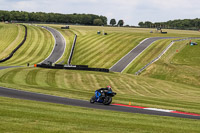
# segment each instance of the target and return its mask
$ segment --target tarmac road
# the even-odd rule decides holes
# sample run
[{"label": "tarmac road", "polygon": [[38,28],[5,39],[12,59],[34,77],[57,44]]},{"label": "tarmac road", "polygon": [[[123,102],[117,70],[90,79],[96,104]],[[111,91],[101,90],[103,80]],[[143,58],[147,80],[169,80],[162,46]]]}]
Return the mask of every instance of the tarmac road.
[{"label": "tarmac road", "polygon": [[161,39],[171,39],[175,37],[154,37],[152,38],[148,38],[143,41],[137,46],[126,55],[121,59],[113,66],[110,69],[110,71],[117,72],[123,72],[123,69],[124,71],[126,67],[138,56],[149,46],[154,42]]},{"label": "tarmac road", "polygon": [[14,68],[19,67],[21,66],[0,66],[0,70],[10,68]]},{"label": "tarmac road", "polygon": [[45,102],[61,104],[67,105],[78,106],[82,107],[99,109],[116,111],[134,113],[147,114],[152,115],[167,116],[184,118],[195,119],[200,119],[200,116],[187,115],[183,114],[173,113],[163,112],[151,110],[145,110],[143,109],[126,107],[113,105],[106,106],[101,104],[90,104],[89,101],[85,101],[81,100],[72,99],[61,97],[54,96],[42,94],[30,92],[23,91],[12,89],[11,89],[0,87],[0,96],[4,97],[8,97],[21,99],[38,101]]},{"label": "tarmac road", "polygon": [[49,62],[55,63],[57,61],[61,58],[64,53],[66,45],[64,37],[61,35],[61,33],[54,29],[49,27],[43,26],[41,26],[51,32],[55,39],[55,45],[53,50],[49,57],[42,62],[40,63],[45,63],[45,64]]}]

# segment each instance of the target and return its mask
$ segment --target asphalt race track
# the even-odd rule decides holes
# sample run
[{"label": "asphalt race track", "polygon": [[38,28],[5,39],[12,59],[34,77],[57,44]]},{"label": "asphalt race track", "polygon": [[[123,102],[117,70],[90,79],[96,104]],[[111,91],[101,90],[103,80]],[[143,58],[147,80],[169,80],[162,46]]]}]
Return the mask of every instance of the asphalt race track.
[{"label": "asphalt race track", "polygon": [[0,66],[0,70],[10,68],[14,68],[19,67],[21,66]]},{"label": "asphalt race track", "polygon": [[99,109],[116,111],[134,113],[147,114],[152,115],[167,116],[184,118],[195,119],[200,119],[200,116],[187,115],[183,114],[173,113],[163,112],[151,110],[147,110],[136,108],[132,108],[120,106],[111,105],[107,106],[100,104],[90,104],[88,99],[88,101],[87,101],[72,99],[61,97],[54,96],[42,94],[30,92],[23,91],[12,89],[11,89],[0,87],[0,96],[4,97],[8,97],[21,99],[38,101],[45,102],[61,104],[67,105],[78,106],[82,107]]},{"label": "asphalt race track", "polygon": [[47,64],[49,62],[55,63],[57,61],[61,58],[64,53],[66,45],[64,37],[61,35],[61,33],[54,29],[49,27],[43,26],[41,26],[51,32],[55,39],[55,45],[53,50],[50,56],[41,63],[43,63]]},{"label": "asphalt race track", "polygon": [[149,46],[154,42],[161,39],[171,39],[175,37],[152,37],[154,38],[150,38],[146,39],[143,41],[137,46],[126,55],[121,59],[113,66],[110,69],[110,71],[117,72],[123,72],[124,69],[138,56]]}]

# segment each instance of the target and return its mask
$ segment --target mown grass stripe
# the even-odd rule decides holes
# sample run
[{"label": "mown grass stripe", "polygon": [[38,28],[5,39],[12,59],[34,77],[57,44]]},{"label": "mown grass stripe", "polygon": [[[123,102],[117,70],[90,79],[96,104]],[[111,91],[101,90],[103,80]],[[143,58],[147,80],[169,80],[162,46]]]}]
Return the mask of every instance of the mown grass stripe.
[{"label": "mown grass stripe", "polygon": [[[99,51],[95,53],[97,54],[95,55],[99,55],[104,54],[105,56],[105,58],[102,58],[102,56],[96,56],[96,59],[94,55],[95,54],[91,54],[88,58],[88,60],[84,61],[89,63],[88,64],[92,65],[92,67],[94,63],[95,66],[98,66],[98,63],[102,61],[100,60],[104,60],[108,59],[107,62],[108,63],[110,64],[109,61],[117,56],[119,56],[119,54],[115,56],[114,57],[115,50],[120,48],[121,50],[121,52],[124,47],[127,48],[122,44],[123,40],[122,41],[120,37],[119,39],[114,40],[116,41],[111,41],[114,43],[110,44],[108,43],[104,48],[103,46],[97,50],[96,48],[95,50]],[[104,64],[106,62],[102,62],[101,65],[104,66]],[[107,68],[110,66],[105,66]],[[91,58],[89,58],[89,57],[93,57]],[[96,52],[91,52],[94,53]],[[96,65],[95,64],[96,61]],[[100,64],[99,65],[100,67]]]},{"label": "mown grass stripe", "polygon": [[[103,49],[107,49],[105,48],[109,46],[105,43],[109,42],[109,40],[111,40],[115,37],[117,36],[112,36],[112,37],[108,39],[104,42],[104,41],[100,44],[102,45],[97,45],[97,43],[102,41],[103,39],[104,38],[100,39],[99,40],[99,41],[94,43],[94,44],[89,45],[91,46],[86,47],[85,52],[85,53],[77,53],[78,56],[80,54],[81,56],[80,55],[79,59],[80,61],[81,59],[80,64],[83,64],[88,61],[84,61],[87,59],[91,57],[92,56],[97,55],[99,54],[95,52],[98,51],[101,49],[101,50]],[[89,51],[88,50],[88,49],[92,49]],[[76,51],[75,50],[75,55],[76,55]],[[74,57],[76,60],[76,56],[75,56]],[[117,35],[120,36],[122,35]],[[98,46],[93,46],[96,45]],[[86,52],[87,50],[88,52]],[[100,51],[102,52],[104,51],[102,51]],[[104,45],[106,46],[103,46]]]},{"label": "mown grass stripe", "polygon": [[1,42],[0,48],[1,46],[0,51],[1,54],[3,50],[4,51],[6,48],[7,47],[16,39],[19,31],[18,26],[14,24],[8,24],[10,25],[0,23],[0,27],[1,25],[2,27],[0,30],[0,44]]},{"label": "mown grass stripe", "polygon": [[53,71],[49,70],[47,74],[46,81],[47,84],[52,87],[57,87],[56,81],[55,78],[56,71],[55,70]]},{"label": "mown grass stripe", "polygon": [[[0,51],[0,60],[1,59],[8,57],[8,56],[11,52],[13,50],[17,47],[20,42],[21,44],[21,42],[23,39],[25,33],[24,30],[25,30],[23,26],[21,25],[17,25],[17,35],[15,39],[9,44],[8,42],[6,46],[5,43],[10,41],[11,40],[13,39],[10,39],[12,35],[14,37],[16,35],[13,35],[15,32],[13,32],[14,27],[12,30],[6,31],[7,32],[12,31],[12,33],[8,35],[10,37],[9,40],[5,40],[6,37],[3,36],[5,36],[5,31],[4,34],[1,36],[5,38],[1,38],[0,40],[2,40]],[[2,50],[4,51],[1,52],[1,50]]]},{"label": "mown grass stripe", "polygon": [[40,44],[41,35],[37,27],[34,31],[35,38],[34,36],[35,41],[31,43],[31,46],[34,48],[30,49],[30,48],[26,51],[24,53],[23,59],[22,57],[18,60],[17,61],[17,62],[21,62],[22,63],[27,64],[30,58],[36,55],[33,54],[36,53],[39,48],[40,50],[40,45],[37,44]]},{"label": "mown grass stripe", "polygon": [[26,83],[29,85],[38,85],[36,81],[36,77],[38,72],[42,70],[40,69],[35,69],[37,70],[34,69],[32,70],[30,70],[27,74],[26,79]]},{"label": "mown grass stripe", "polygon": [[78,49],[76,50],[81,50],[77,52],[83,52],[80,54],[84,53],[84,50],[87,51],[92,48],[96,45],[102,42],[102,41],[106,41],[107,39],[107,41],[115,36],[115,34],[114,34],[107,36],[103,36],[95,35],[95,38],[90,38],[90,40],[85,42],[80,42],[80,44],[77,44]]},{"label": "mown grass stripe", "polygon": [[[27,54],[27,52],[31,51],[31,49],[29,49],[31,44],[31,40],[34,40],[36,36],[35,32],[36,31],[31,28],[33,27],[28,26],[30,27],[26,27],[28,28],[27,40],[23,46],[14,54],[13,58],[12,58],[5,63],[9,65],[20,64],[20,65],[23,63],[18,61],[21,60],[21,56],[22,58],[26,58]],[[26,44],[30,44],[28,45]],[[37,42],[37,39],[36,40]]]},{"label": "mown grass stripe", "polygon": [[[51,51],[53,47],[53,42],[52,37],[50,34],[50,33],[39,27],[38,27],[27,25],[28,29],[28,33],[27,40],[23,46],[16,52],[12,59],[11,59],[3,64],[4,65],[25,65],[28,63],[32,64],[32,65],[41,61],[45,59]],[[52,39],[49,39],[50,38]]]},{"label": "mown grass stripe", "polygon": [[[36,81],[38,85],[39,86],[46,87],[50,87],[50,86],[46,81],[46,79],[48,75],[49,70],[47,69],[41,69],[41,71],[38,71],[37,75],[36,76]],[[33,68],[36,69],[40,69],[38,68]]]},{"label": "mown grass stripe", "polygon": [[[102,65],[102,67],[109,68],[111,68],[109,67],[113,64],[110,63],[111,58],[113,60],[120,59],[120,57],[124,56],[121,54],[125,54],[128,53],[130,48],[127,46],[123,44],[126,43],[124,40],[117,40],[117,42],[114,42],[114,45],[112,45],[105,51],[105,55],[108,55],[104,57],[106,58],[96,58],[90,61],[89,60],[89,64],[98,66]],[[129,46],[133,47],[136,45],[131,45]]]},{"label": "mown grass stripe", "polygon": [[86,42],[88,43],[84,43],[80,42],[82,43],[77,43],[77,46],[75,50],[75,56],[77,52],[78,56],[79,54],[82,55],[86,53],[91,49],[93,49],[93,48],[98,46],[99,48],[100,46],[96,44],[98,44],[103,42],[103,44],[105,39],[110,39],[115,36],[112,36],[114,35],[110,36],[107,38],[106,38],[99,36],[95,37],[97,38],[92,39],[89,41]]},{"label": "mown grass stripe", "polygon": [[0,81],[1,82],[5,83],[14,84],[14,81],[13,81],[15,77],[15,76],[20,70],[20,68],[16,68],[18,69],[12,69],[12,70],[5,73],[1,76]]}]

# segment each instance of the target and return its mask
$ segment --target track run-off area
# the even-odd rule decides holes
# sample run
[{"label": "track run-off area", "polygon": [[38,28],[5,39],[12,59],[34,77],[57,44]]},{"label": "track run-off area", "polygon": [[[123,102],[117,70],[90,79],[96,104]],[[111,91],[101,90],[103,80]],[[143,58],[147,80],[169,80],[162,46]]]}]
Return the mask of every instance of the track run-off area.
[{"label": "track run-off area", "polygon": [[[76,99],[71,99],[63,97],[59,97],[55,96],[36,93],[5,88],[4,87],[0,87],[0,96],[7,97],[23,99],[28,100],[32,100],[37,101],[54,103],[61,104],[91,108],[107,110],[126,112],[135,113],[147,114],[154,115],[167,116],[185,118],[196,119],[200,119],[200,115],[199,114],[195,114],[183,112],[181,112],[173,110],[166,110],[160,109],[150,108],[135,106],[129,106],[121,104],[116,104],[116,103],[109,106],[105,106],[100,104],[90,104],[89,101],[78,100]],[[154,42],[161,39],[172,39],[175,37],[151,37],[153,38],[148,38],[143,41],[139,44],[126,55],[122,58],[114,65],[110,68],[110,71],[117,72],[123,72],[124,68],[125,70],[129,64],[136,58],[147,48]],[[66,43],[64,38],[61,33],[54,29],[49,27],[42,27],[44,28],[51,32],[55,39],[55,45],[53,50],[49,56],[43,61],[40,63],[46,63],[50,62],[54,63],[58,61],[63,55],[65,51]],[[10,68],[10,66],[6,66],[4,67],[0,67],[0,71],[2,69]],[[14,67],[16,66],[11,66]]]}]

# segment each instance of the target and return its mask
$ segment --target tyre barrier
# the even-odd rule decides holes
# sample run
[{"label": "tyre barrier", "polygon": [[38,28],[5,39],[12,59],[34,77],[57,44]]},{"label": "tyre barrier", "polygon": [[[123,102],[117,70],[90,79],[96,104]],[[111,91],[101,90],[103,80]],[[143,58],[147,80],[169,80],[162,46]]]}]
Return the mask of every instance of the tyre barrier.
[{"label": "tyre barrier", "polygon": [[10,59],[19,48],[23,45],[27,38],[27,27],[25,25],[21,25],[25,27],[25,34],[24,38],[20,44],[9,54],[9,56],[1,60],[0,59],[0,63],[4,62]]},{"label": "tyre barrier", "polygon": [[38,64],[34,66],[36,66],[42,68],[57,69],[64,69],[73,70],[77,70],[92,71],[105,72],[109,72],[109,69],[101,68],[90,68],[86,65],[69,65],[55,64],[54,66],[47,64]]}]

